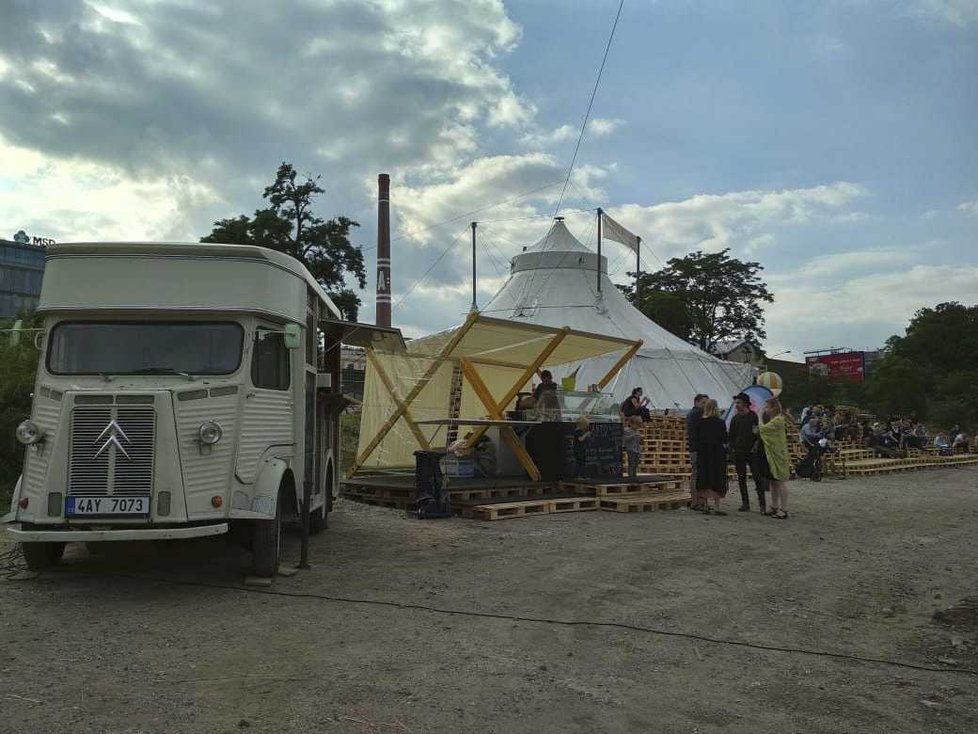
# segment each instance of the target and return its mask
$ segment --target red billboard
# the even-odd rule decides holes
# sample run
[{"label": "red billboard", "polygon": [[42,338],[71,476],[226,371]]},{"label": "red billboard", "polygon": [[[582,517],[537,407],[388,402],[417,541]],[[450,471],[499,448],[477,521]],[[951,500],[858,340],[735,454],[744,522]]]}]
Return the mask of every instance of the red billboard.
[{"label": "red billboard", "polygon": [[865,379],[865,352],[847,352],[812,356],[806,356],[806,363],[811,373],[834,379],[847,379],[853,381],[860,382]]}]

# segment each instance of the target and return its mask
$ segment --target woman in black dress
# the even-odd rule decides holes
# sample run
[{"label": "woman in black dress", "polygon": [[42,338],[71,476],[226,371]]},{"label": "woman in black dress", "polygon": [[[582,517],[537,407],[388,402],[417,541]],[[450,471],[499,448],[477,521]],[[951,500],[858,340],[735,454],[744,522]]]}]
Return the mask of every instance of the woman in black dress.
[{"label": "woman in black dress", "polygon": [[[720,416],[717,401],[710,399],[705,403],[703,415],[696,427],[695,444],[697,448],[697,489],[706,502],[702,511],[708,514],[727,515],[719,509],[720,501],[727,493],[727,431],[725,423]],[[713,507],[709,506],[712,499]]]}]

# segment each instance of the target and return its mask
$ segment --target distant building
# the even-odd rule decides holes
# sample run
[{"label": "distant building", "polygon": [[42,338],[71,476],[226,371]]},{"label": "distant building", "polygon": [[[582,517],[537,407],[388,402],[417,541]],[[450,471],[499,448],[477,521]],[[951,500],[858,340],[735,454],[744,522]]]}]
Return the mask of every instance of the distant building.
[{"label": "distant building", "polygon": [[18,237],[18,241],[0,239],[0,320],[10,320],[15,318],[21,310],[35,308],[39,298],[44,269],[45,247],[23,242],[24,237]]},{"label": "distant building", "polygon": [[341,389],[343,394],[361,401],[363,399],[366,358],[365,350],[361,348],[343,345],[341,349]]},{"label": "distant building", "polygon": [[727,340],[718,342],[709,350],[713,355],[726,361],[752,365],[757,368],[764,362],[761,350],[754,344],[748,340],[738,339],[740,340]]}]

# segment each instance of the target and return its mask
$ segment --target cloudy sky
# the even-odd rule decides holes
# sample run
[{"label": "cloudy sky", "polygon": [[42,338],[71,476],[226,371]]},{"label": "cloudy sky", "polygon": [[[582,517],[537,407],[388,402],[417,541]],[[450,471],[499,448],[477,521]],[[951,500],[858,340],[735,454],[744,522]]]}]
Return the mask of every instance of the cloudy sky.
[{"label": "cloudy sky", "polygon": [[[509,257],[545,234],[563,182],[618,2],[614,0],[306,0],[301,2],[154,0],[0,0],[0,237],[19,230],[60,240],[109,239],[197,240],[215,219],[254,210],[281,160],[324,178],[321,215],[347,214],[363,223],[356,235],[373,269],[376,173],[392,174],[395,321],[412,336],[459,322],[470,303],[468,222],[480,220],[480,301],[487,301],[504,280]],[[735,255],[760,261],[777,300],[768,310],[768,353],[832,346],[873,347],[898,331],[917,307],[953,299],[975,303],[978,290],[978,0],[825,0],[816,4],[789,1],[627,0],[564,204],[572,232],[594,246],[593,207],[602,206],[644,238],[646,269],[688,251],[732,248]],[[621,281],[633,264],[623,246],[608,247],[612,276]],[[370,290],[360,318],[372,318]]]}]

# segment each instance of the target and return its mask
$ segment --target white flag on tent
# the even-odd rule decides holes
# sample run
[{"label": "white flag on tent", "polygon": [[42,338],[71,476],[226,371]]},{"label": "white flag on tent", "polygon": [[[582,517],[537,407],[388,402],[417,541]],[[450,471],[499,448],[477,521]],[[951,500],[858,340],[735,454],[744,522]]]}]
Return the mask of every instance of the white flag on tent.
[{"label": "white flag on tent", "polygon": [[639,237],[635,235],[605,213],[602,213],[602,233],[605,238],[619,242],[627,246],[635,252],[639,252]]}]

